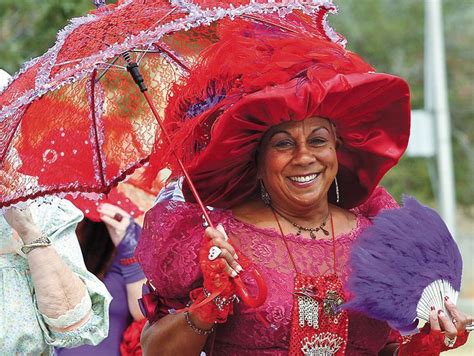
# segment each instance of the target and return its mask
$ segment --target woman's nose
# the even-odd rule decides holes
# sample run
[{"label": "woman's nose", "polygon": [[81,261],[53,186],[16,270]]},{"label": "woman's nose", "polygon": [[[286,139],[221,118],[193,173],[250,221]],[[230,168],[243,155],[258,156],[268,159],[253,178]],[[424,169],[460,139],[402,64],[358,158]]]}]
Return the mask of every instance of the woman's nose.
[{"label": "woman's nose", "polygon": [[295,153],[293,159],[293,163],[301,165],[307,165],[315,162],[316,158],[307,145],[298,145],[295,151]]}]

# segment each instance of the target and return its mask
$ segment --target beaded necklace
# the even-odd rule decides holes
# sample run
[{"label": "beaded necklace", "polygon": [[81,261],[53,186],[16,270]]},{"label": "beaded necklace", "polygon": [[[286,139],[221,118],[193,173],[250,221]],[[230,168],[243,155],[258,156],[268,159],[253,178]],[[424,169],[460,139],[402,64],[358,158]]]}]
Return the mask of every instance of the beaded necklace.
[{"label": "beaded necklace", "polygon": [[312,227],[307,228],[300,225],[295,222],[292,221],[282,214],[277,210],[272,207],[271,207],[274,213],[276,213],[294,226],[294,227],[298,229],[296,235],[299,236],[302,234],[302,231],[310,232],[310,236],[312,239],[316,239],[316,233],[320,231],[322,231],[323,232],[325,236],[329,236],[329,232],[325,227],[327,222],[330,215],[330,213],[328,213],[326,217],[321,224],[317,227],[312,228]]}]

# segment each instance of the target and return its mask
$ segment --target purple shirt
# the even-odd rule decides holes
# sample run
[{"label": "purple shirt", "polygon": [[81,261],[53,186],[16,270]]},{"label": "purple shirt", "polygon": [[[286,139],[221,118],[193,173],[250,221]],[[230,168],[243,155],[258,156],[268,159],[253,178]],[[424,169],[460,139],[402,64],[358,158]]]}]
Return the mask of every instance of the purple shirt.
[{"label": "purple shirt", "polygon": [[[120,260],[121,256],[117,254],[115,257],[109,270],[106,274],[103,281],[107,289],[113,298],[109,311],[109,336],[96,346],[86,345],[70,349],[60,349],[56,351],[58,355],[62,356],[79,355],[77,356],[89,355],[120,356],[120,345],[124,331],[133,320],[128,307],[126,283],[121,271]],[[131,239],[138,240],[140,235],[140,228],[131,223],[127,230],[127,234],[131,234]],[[133,275],[129,275],[127,281],[131,283],[138,281],[144,278],[143,272],[139,269],[134,269]]]}]

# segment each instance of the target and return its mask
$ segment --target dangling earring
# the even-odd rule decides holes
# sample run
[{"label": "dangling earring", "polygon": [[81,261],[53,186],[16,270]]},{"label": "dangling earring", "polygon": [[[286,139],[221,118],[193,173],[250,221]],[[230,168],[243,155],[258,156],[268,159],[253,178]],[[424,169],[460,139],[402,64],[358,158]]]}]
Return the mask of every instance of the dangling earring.
[{"label": "dangling earring", "polygon": [[340,198],[339,191],[339,190],[337,178],[336,176],[334,180],[335,184],[336,198],[336,203],[339,203]]},{"label": "dangling earring", "polygon": [[261,198],[264,203],[268,206],[271,204],[271,199],[267,191],[266,190],[262,180],[260,180],[261,194]]}]

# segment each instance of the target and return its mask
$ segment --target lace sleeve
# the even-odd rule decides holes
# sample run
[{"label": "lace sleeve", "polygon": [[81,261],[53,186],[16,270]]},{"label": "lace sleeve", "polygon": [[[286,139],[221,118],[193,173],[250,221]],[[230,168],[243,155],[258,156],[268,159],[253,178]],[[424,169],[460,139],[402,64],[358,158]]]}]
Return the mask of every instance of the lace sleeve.
[{"label": "lace sleeve", "polygon": [[146,215],[143,230],[135,254],[139,261],[146,276],[161,297],[168,298],[187,298],[190,290],[198,286],[202,277],[198,262],[198,253],[203,235],[202,218],[196,206],[192,204],[174,201],[166,201],[155,205]]},{"label": "lace sleeve", "polygon": [[78,323],[86,317],[91,311],[92,304],[89,293],[86,289],[84,295],[81,300],[76,306],[57,318],[50,318],[46,315],[42,314],[42,317],[47,324],[57,329],[64,329],[69,327],[74,324]]},{"label": "lace sleeve", "polygon": [[377,186],[373,193],[368,199],[368,200],[354,209],[355,212],[370,219],[376,216],[381,210],[388,209],[392,209],[399,208],[399,205],[393,197],[381,186]]}]

